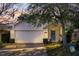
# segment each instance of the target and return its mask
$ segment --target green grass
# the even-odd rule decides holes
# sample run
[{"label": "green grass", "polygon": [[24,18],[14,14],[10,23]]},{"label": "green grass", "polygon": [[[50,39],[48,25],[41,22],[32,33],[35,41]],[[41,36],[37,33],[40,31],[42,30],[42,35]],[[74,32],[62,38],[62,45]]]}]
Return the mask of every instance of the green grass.
[{"label": "green grass", "polygon": [[79,55],[79,53],[78,55],[75,51],[75,53],[71,53],[69,52],[69,48],[67,48],[63,46],[60,44],[49,44],[51,45],[47,45],[46,48],[48,56],[70,56]]},{"label": "green grass", "polygon": [[[64,55],[62,54],[63,52],[62,49],[64,49],[61,45],[57,46],[59,44],[51,44],[46,46],[48,56],[52,56],[53,54],[53,56],[60,55]],[[62,51],[62,52],[61,52],[61,51]]]},{"label": "green grass", "polygon": [[0,42],[0,48],[1,48],[5,47],[2,45],[4,44]]}]

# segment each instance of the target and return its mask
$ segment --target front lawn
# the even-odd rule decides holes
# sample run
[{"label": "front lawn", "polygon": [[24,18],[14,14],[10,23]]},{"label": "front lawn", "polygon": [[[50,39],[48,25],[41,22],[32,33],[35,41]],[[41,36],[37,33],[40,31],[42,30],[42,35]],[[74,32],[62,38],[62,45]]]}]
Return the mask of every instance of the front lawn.
[{"label": "front lawn", "polygon": [[46,48],[48,56],[71,56],[75,55],[78,56],[79,55],[79,51],[73,52],[75,53],[70,53],[69,50],[69,48],[65,48],[65,47],[61,45],[63,44],[56,44],[58,43],[54,44],[50,44],[46,46]]}]

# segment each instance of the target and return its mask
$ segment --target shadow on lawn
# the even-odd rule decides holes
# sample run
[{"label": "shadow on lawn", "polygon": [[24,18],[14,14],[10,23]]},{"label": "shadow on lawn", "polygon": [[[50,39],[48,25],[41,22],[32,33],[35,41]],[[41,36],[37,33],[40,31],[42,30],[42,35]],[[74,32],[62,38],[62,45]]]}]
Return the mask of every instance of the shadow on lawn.
[{"label": "shadow on lawn", "polygon": [[47,52],[48,56],[61,56],[66,55],[66,49],[62,46],[55,48],[50,47],[46,47]]},{"label": "shadow on lawn", "polygon": [[61,45],[62,46],[55,47],[55,48],[47,46],[46,48],[48,56],[79,56],[79,51],[77,49],[76,52],[72,53],[70,53],[69,48],[65,48],[65,47]]}]

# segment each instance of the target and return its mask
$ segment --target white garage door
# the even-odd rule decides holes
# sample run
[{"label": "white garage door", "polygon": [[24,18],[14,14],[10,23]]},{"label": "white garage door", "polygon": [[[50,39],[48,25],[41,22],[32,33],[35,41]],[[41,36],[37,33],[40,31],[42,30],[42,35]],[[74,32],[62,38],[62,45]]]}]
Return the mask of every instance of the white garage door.
[{"label": "white garage door", "polygon": [[29,31],[25,30],[27,31],[18,30],[20,31],[16,30],[15,33],[16,34],[15,37],[15,42],[18,43],[43,43],[43,31],[32,31],[34,30],[30,31],[32,30]]}]

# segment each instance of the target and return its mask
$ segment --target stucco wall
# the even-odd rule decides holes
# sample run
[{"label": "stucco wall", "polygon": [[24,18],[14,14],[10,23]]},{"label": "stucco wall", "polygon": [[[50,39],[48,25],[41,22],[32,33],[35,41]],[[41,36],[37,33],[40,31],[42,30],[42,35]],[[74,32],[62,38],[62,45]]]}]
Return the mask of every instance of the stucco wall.
[{"label": "stucco wall", "polygon": [[[18,43],[43,43],[43,38],[48,38],[48,30],[47,29],[43,29],[43,27],[33,27],[33,25],[23,22],[14,26],[14,32],[15,42]],[[13,32],[12,30],[11,34]],[[13,37],[13,36],[12,35],[12,37]]]},{"label": "stucco wall", "polygon": [[10,30],[10,38],[13,39],[15,38],[15,34],[14,30]]},{"label": "stucco wall", "polygon": [[28,30],[24,31],[25,30],[21,31],[23,30],[17,31],[16,29],[15,34],[16,34],[15,37],[16,35],[15,40],[16,38],[15,42],[18,43],[43,43],[43,38],[47,36],[44,36],[44,31],[37,31],[39,30],[36,31],[32,30],[34,31],[29,30],[31,31],[26,31]]},{"label": "stucco wall", "polygon": [[56,35],[56,38],[54,42],[62,41],[62,26],[60,25],[54,24],[56,25],[51,25],[47,28],[49,28],[48,33],[49,41],[51,38],[51,32],[52,30],[55,31]]},{"label": "stucco wall", "polygon": [[43,29],[43,27],[38,27],[40,28],[34,27],[33,26],[33,25],[26,23],[22,22],[24,23],[17,24],[16,27],[15,25],[13,30],[15,31],[11,31],[15,34],[13,35],[12,33],[12,37],[15,37],[15,42],[18,43],[43,43],[43,38],[47,38],[50,39],[51,34],[51,30],[54,30],[56,33],[56,41],[55,39],[56,42],[60,40],[62,40],[62,26],[60,25],[51,25],[46,28],[48,29]]}]

